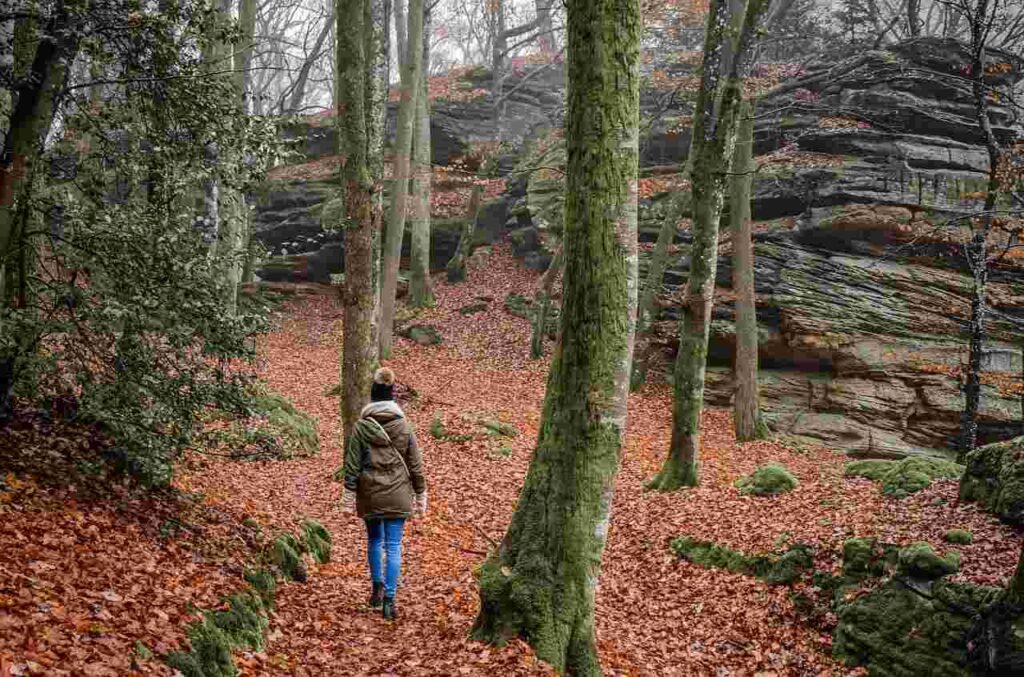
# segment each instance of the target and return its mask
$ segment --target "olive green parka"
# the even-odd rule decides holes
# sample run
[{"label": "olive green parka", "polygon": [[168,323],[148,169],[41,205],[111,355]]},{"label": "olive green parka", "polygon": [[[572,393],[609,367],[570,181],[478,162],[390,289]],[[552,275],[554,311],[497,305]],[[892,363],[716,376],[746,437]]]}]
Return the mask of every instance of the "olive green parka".
[{"label": "olive green parka", "polygon": [[414,496],[423,493],[426,489],[422,466],[422,457],[417,445],[411,424],[394,400],[373,402],[364,407],[347,443],[344,466],[345,490],[355,492],[358,515],[365,519],[395,517],[407,517],[412,513]]}]

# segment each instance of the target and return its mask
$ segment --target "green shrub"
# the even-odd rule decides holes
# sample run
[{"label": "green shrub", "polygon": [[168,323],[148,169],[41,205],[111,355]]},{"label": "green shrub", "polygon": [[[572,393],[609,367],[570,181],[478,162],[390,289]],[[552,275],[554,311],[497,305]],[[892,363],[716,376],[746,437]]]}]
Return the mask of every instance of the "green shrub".
[{"label": "green shrub", "polygon": [[187,633],[191,648],[191,655],[200,670],[199,674],[205,677],[234,677],[237,673],[231,654],[232,643],[228,636],[219,628],[210,616],[205,616],[203,620],[191,626]]},{"label": "green shrub", "polygon": [[276,580],[271,571],[265,568],[260,568],[247,571],[244,576],[245,580],[249,583],[259,596],[265,608],[269,609],[273,609],[275,603],[276,589]]},{"label": "green shrub", "polygon": [[944,540],[950,543],[955,544],[967,545],[973,543],[973,534],[967,530],[956,528],[954,528],[947,531],[944,535]]},{"label": "green shrub", "polygon": [[282,573],[285,577],[301,582],[306,580],[307,574],[305,563],[301,559],[302,547],[294,536],[290,534],[283,534],[274,539],[271,545],[270,560]]},{"label": "green shrub", "polygon": [[741,494],[764,495],[774,495],[789,492],[798,485],[798,481],[782,464],[770,463],[756,469],[751,475],[737,480],[736,485],[739,489]]},{"label": "green shrub", "polygon": [[233,647],[246,647],[260,652],[263,647],[263,636],[269,622],[263,612],[262,603],[258,595],[252,592],[231,595],[228,599],[229,609],[215,612],[208,617],[224,635]]}]

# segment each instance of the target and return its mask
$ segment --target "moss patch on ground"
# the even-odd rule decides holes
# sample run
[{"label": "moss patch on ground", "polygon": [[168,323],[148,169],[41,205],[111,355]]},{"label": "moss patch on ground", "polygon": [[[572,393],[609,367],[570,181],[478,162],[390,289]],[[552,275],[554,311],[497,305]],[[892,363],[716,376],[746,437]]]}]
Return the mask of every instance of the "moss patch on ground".
[{"label": "moss patch on ground", "polygon": [[781,553],[773,553],[749,555],[712,542],[698,540],[683,536],[672,541],[671,546],[676,555],[685,560],[705,567],[725,569],[731,572],[754,576],[772,584],[788,584],[794,582],[805,572],[813,569],[813,552],[809,546],[800,543],[794,544]]},{"label": "moss patch on ground", "polygon": [[798,484],[798,480],[785,466],[775,463],[769,463],[758,468],[750,475],[737,480],[736,485],[742,494],[748,494],[760,496],[782,494],[793,490]]}]

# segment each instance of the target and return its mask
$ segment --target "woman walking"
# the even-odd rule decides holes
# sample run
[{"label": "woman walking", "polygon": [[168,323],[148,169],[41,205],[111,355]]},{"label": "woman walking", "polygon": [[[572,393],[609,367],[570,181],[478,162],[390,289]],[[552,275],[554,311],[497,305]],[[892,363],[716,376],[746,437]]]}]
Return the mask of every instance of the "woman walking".
[{"label": "woman walking", "polygon": [[406,519],[412,514],[425,515],[427,508],[426,487],[422,469],[422,456],[417,446],[412,427],[393,397],[394,373],[389,367],[376,370],[371,390],[371,402],[363,409],[346,445],[344,472],[343,511],[356,514],[365,520],[368,542],[368,559],[373,591],[369,603],[372,608],[382,608],[384,619],[397,619],[395,599],[401,567],[401,543]]}]

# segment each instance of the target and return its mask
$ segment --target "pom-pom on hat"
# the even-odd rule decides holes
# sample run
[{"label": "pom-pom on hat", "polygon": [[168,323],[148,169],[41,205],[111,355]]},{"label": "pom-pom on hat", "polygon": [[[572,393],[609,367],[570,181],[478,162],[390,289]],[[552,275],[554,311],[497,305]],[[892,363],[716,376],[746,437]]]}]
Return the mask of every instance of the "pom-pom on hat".
[{"label": "pom-pom on hat", "polygon": [[395,376],[393,370],[387,367],[383,367],[376,370],[371,388],[371,401],[384,401],[393,399],[393,387],[395,380]]}]

